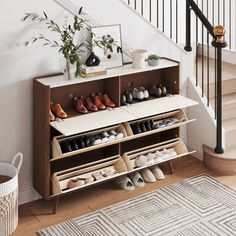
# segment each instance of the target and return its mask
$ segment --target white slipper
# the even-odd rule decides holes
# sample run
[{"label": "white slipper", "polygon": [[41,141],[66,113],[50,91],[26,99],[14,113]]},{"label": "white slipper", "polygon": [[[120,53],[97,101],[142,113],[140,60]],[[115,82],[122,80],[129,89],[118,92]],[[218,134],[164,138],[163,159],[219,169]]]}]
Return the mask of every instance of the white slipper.
[{"label": "white slipper", "polygon": [[151,183],[156,182],[156,179],[151,170],[147,169],[145,169],[141,171],[141,174],[145,182]]},{"label": "white slipper", "polygon": [[130,179],[126,176],[123,176],[115,180],[116,185],[121,189],[124,190],[131,191],[135,189],[134,185]]},{"label": "white slipper", "polygon": [[135,160],[135,163],[136,167],[142,167],[147,165],[147,157],[143,155],[138,156]]},{"label": "white slipper", "polygon": [[157,180],[161,180],[165,179],[165,177],[161,169],[157,166],[153,167],[152,166],[151,170]]},{"label": "white slipper", "polygon": [[133,173],[130,177],[130,178],[133,183],[135,187],[144,187],[145,185],[145,184],[144,180],[139,172],[137,172]]}]

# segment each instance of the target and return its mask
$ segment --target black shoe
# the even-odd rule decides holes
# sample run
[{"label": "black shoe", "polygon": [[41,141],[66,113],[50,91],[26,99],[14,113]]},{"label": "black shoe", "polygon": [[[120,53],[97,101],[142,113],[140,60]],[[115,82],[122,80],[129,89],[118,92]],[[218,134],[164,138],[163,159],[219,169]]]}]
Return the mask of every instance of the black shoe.
[{"label": "black shoe", "polygon": [[146,130],[148,131],[152,130],[152,128],[149,120],[146,120],[144,123]]},{"label": "black shoe", "polygon": [[77,142],[79,146],[79,148],[85,148],[86,146],[84,141],[84,137],[79,137],[81,138],[77,139]]},{"label": "black shoe", "polygon": [[84,140],[83,138],[85,146],[88,147],[92,145],[92,140],[91,142],[92,137],[90,137],[86,136],[85,138],[84,136]]},{"label": "black shoe", "polygon": [[134,134],[138,134],[142,132],[139,126],[139,123],[133,123],[135,124],[131,124],[131,127]]},{"label": "black shoe", "polygon": [[72,149],[70,143],[66,141],[62,141],[64,142],[61,142],[60,146],[61,146],[62,153],[72,152]]},{"label": "black shoe", "polygon": [[147,130],[145,126],[144,122],[141,122],[139,125],[139,126],[141,130],[141,132],[146,132]]},{"label": "black shoe", "polygon": [[131,104],[133,100],[133,97],[131,93],[127,91],[126,90],[124,94],[126,98],[126,103]]},{"label": "black shoe", "polygon": [[150,124],[152,130],[156,129],[155,125],[154,124],[153,120],[149,120],[149,124]]},{"label": "black shoe", "polygon": [[79,150],[79,146],[76,140],[71,140],[70,143],[71,147],[73,151],[78,150]]}]

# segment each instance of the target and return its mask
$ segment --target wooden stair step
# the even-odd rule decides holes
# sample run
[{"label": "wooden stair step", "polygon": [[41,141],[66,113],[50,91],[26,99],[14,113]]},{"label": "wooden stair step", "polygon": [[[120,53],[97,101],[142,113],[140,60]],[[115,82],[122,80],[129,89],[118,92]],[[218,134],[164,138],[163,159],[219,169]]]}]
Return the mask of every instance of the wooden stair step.
[{"label": "wooden stair step", "polygon": [[236,173],[236,154],[235,156],[236,150],[236,146],[229,148],[222,154],[219,154],[215,153],[214,149],[211,148],[205,145],[203,145],[203,156],[204,164],[211,170],[219,174],[228,175],[235,175]]}]

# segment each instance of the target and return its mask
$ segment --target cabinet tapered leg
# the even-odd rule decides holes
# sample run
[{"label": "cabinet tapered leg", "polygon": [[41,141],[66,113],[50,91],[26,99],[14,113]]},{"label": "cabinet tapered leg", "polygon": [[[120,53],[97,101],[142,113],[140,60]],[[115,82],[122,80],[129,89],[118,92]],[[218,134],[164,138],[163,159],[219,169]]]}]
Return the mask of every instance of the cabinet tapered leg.
[{"label": "cabinet tapered leg", "polygon": [[173,165],[171,160],[169,163],[170,173],[173,174],[174,170],[173,169]]},{"label": "cabinet tapered leg", "polygon": [[57,197],[53,200],[53,214],[56,214],[57,212],[58,207],[59,203],[59,199],[61,198]]}]

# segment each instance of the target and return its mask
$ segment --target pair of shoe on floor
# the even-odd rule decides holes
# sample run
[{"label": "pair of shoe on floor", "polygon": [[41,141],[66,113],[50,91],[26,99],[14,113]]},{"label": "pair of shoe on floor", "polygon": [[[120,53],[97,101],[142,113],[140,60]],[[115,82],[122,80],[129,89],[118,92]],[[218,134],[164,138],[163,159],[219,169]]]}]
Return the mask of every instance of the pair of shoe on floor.
[{"label": "pair of shoe on floor", "polygon": [[109,97],[106,93],[103,94],[99,92],[97,95],[93,94],[92,95],[85,98],[83,96],[79,97],[75,96],[74,98],[73,105],[76,111],[80,113],[85,114],[89,112],[87,111],[92,111],[94,112],[100,110],[104,110],[108,107],[113,108],[116,106],[115,104]]},{"label": "pair of shoe on floor", "polygon": [[165,177],[163,173],[159,167],[155,166],[150,169],[145,169],[140,172],[136,172],[130,175],[130,177],[126,176],[123,176],[117,179],[115,182],[118,187],[123,190],[131,191],[135,189],[135,187],[143,187],[145,186],[145,182],[150,183],[156,182],[156,180],[163,180]]}]

